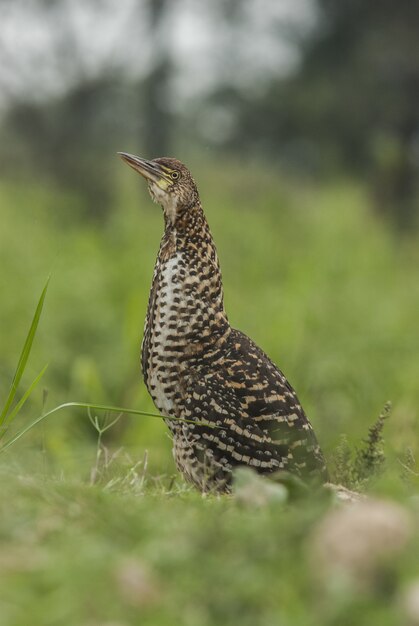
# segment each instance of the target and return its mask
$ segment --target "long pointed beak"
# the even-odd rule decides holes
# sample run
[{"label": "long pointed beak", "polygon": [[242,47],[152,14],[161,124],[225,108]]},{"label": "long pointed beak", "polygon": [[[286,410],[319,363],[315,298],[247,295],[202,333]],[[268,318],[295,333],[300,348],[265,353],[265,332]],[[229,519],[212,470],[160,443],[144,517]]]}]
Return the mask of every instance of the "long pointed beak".
[{"label": "long pointed beak", "polygon": [[152,161],[147,160],[131,154],[123,152],[116,153],[131,167],[138,172],[145,178],[153,181],[157,183],[165,176],[165,172],[160,165]]}]

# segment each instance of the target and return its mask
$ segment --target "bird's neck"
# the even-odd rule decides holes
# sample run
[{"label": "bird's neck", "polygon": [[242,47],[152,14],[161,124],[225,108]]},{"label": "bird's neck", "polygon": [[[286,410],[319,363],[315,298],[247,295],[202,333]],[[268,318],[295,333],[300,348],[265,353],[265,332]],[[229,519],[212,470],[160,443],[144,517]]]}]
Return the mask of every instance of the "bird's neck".
[{"label": "bird's neck", "polygon": [[149,312],[162,328],[170,331],[169,336],[176,335],[177,341],[187,349],[193,345],[198,350],[199,346],[203,349],[221,340],[230,330],[224,307],[222,280],[218,257],[209,227],[200,204],[187,211],[184,219],[180,218],[175,225],[167,224],[162,238],[154,273],[152,290],[150,295]]},{"label": "bird's neck", "polygon": [[190,307],[199,306],[203,311],[208,310],[216,315],[217,319],[226,318],[224,302],[222,278],[218,256],[210,229],[201,205],[199,203],[185,213],[184,218],[179,218],[174,226],[167,226],[163,237],[159,255],[166,256],[166,245],[170,251],[171,262],[178,265],[179,271],[173,274],[173,284],[181,289],[184,306]]}]

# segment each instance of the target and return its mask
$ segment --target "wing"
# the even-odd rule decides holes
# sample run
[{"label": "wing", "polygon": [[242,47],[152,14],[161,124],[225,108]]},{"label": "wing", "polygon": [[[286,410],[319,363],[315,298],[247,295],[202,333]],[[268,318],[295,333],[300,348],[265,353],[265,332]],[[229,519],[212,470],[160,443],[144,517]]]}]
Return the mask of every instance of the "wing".
[{"label": "wing", "polygon": [[263,351],[240,331],[232,330],[227,345],[223,345],[222,356],[216,366],[192,382],[185,407],[187,416],[215,424],[218,428],[197,427],[203,444],[211,449],[215,460],[225,466],[249,465],[262,474],[284,469],[303,476],[314,475],[327,479],[327,472],[324,459],[312,428],[302,408],[294,391],[280,370],[274,365]]}]

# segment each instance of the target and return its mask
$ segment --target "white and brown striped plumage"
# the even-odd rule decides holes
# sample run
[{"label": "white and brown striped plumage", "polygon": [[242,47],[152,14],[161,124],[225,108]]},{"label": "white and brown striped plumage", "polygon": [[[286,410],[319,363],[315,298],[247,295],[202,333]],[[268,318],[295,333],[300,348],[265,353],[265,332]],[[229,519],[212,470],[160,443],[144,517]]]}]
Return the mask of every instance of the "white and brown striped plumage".
[{"label": "white and brown striped plumage", "polygon": [[121,152],[122,158],[147,179],[151,196],[163,206],[165,229],[154,270],[142,346],[142,367],[145,383],[157,407],[164,415],[186,418],[197,423],[186,423],[168,419],[167,423],[173,435],[174,456],[179,471],[202,491],[229,491],[233,468],[246,464],[259,472],[268,474],[283,469],[304,476],[327,477],[324,459],[311,426],[292,388],[282,373],[259,347],[240,331],[231,328],[224,308],[222,282],[217,253],[200,201],[195,182],[186,167],[176,159],[162,158],[148,161]]}]

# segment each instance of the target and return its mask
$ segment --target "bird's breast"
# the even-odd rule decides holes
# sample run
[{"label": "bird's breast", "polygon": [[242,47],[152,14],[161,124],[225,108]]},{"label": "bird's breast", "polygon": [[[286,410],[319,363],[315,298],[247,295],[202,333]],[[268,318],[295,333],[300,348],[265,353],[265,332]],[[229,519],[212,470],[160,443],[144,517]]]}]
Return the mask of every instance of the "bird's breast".
[{"label": "bird's breast", "polygon": [[221,279],[203,259],[191,258],[187,251],[176,250],[169,256],[160,254],[156,264],[150,296],[142,349],[142,361],[144,378],[149,391],[158,409],[168,415],[179,414],[182,410],[189,379],[204,364],[206,359],[211,353],[211,343],[217,340],[220,329],[224,329],[226,320],[222,305]]},{"label": "bird's breast", "polygon": [[152,397],[159,410],[166,414],[175,414],[176,402],[179,396],[179,376],[180,372],[179,355],[183,349],[185,340],[180,331],[187,321],[182,310],[182,298],[180,280],[184,263],[181,254],[177,253],[166,260],[157,263],[151,291],[145,328],[142,352],[143,371],[147,386]]}]

